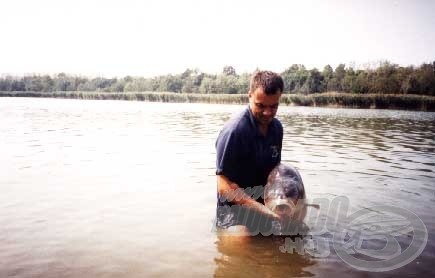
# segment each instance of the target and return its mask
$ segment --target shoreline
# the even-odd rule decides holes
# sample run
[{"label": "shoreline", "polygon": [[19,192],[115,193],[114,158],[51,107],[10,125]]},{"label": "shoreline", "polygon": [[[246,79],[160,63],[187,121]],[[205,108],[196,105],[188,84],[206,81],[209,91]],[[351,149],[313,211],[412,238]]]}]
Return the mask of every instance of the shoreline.
[{"label": "shoreline", "polygon": [[[435,112],[435,96],[420,95],[376,94],[359,94],[329,92],[305,95],[299,94],[283,94],[281,98],[281,105],[292,106],[307,106],[320,107],[343,108],[384,109],[391,109],[420,111]],[[117,92],[113,93],[109,92],[78,92],[74,91],[68,92],[32,92],[0,92],[0,97],[32,97],[76,99],[105,100],[120,100],[175,103],[200,103],[223,104],[244,104],[248,102],[248,98],[246,94],[190,94],[167,92]]]}]

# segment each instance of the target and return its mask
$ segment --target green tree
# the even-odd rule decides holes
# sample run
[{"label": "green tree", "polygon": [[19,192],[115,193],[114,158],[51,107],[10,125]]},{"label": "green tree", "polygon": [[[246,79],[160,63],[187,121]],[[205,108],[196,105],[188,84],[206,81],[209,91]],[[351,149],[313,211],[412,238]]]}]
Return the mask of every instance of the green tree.
[{"label": "green tree", "polygon": [[34,76],[27,76],[23,77],[23,81],[25,85],[25,89],[26,91],[30,91],[41,92],[43,89],[42,79],[38,76],[36,75],[32,75]]},{"label": "green tree", "polygon": [[396,75],[398,65],[386,61],[380,64],[382,65],[376,69],[374,78],[373,89],[374,93],[383,93],[396,94],[400,92],[400,82],[397,80]]},{"label": "green tree", "polygon": [[304,65],[293,64],[293,65],[284,71],[281,75],[283,79],[285,88],[290,92],[297,92],[301,90],[309,76],[310,73],[306,69]]},{"label": "green tree", "polygon": [[434,64],[423,64],[415,71],[416,78],[419,84],[420,89],[419,92],[420,94],[435,95],[435,71]]},{"label": "green tree", "polygon": [[233,75],[229,75],[223,74],[218,76],[215,82],[216,82],[216,84],[219,88],[219,90],[218,90],[220,93],[233,94],[237,93],[237,77]]},{"label": "green tree", "polygon": [[237,93],[241,94],[245,94],[249,91],[250,79],[250,74],[246,73],[242,73],[244,74],[239,75],[236,82]]},{"label": "green tree", "polygon": [[343,85],[342,87],[343,80],[346,74],[345,65],[346,64],[339,64],[336,68],[333,74],[333,78],[328,81],[327,90],[330,91],[343,91]]},{"label": "green tree", "polygon": [[225,66],[223,69],[223,74],[226,75],[236,76],[237,75],[236,72],[235,68],[231,66]]},{"label": "green tree", "polygon": [[322,92],[323,90],[323,82],[324,78],[322,74],[315,68],[311,70],[310,69],[308,77],[305,82],[300,91],[305,94]]},{"label": "green tree", "polygon": [[213,94],[220,93],[220,89],[221,89],[218,85],[216,81],[216,77],[210,76],[208,75],[204,77],[201,83],[201,85],[199,89],[200,93],[209,94]]},{"label": "green tree", "polygon": [[356,79],[357,77],[355,71],[354,72],[353,68],[350,68],[348,69],[347,69],[344,77],[342,81],[342,90],[345,92],[350,92],[355,93],[357,92],[356,89],[357,88],[356,83]]},{"label": "green tree", "polygon": [[181,78],[178,76],[169,75],[165,76],[160,76],[158,79],[158,83],[159,85],[157,90],[160,91],[173,92],[177,92],[177,93],[181,92],[182,84]]},{"label": "green tree", "polygon": [[328,89],[328,85],[329,81],[333,78],[333,70],[332,68],[329,64],[325,66],[322,72],[323,78],[324,78],[322,84],[323,91],[326,91]]}]

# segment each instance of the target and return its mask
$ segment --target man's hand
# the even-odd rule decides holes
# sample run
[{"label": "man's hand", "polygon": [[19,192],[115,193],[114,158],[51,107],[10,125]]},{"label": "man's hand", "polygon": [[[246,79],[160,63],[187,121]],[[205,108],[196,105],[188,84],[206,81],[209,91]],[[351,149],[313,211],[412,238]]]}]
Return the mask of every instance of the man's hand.
[{"label": "man's hand", "polygon": [[226,176],[222,175],[217,175],[218,183],[218,191],[220,195],[229,200],[234,204],[241,205],[253,210],[273,220],[281,220],[281,217],[279,215],[272,211],[264,205],[258,202],[244,192],[245,191],[235,183],[231,182]]},{"label": "man's hand", "polygon": [[260,203],[256,202],[258,205],[259,209],[257,211],[263,215],[264,215],[273,220],[281,220],[282,218],[282,217],[271,210],[264,205]]}]

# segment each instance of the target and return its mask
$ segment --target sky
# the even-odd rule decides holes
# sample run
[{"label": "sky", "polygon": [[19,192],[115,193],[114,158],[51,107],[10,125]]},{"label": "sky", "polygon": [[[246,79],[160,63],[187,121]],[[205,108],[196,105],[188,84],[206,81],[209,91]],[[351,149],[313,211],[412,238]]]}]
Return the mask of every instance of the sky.
[{"label": "sky", "polygon": [[221,73],[224,66],[232,65],[238,73],[249,72],[259,69],[281,72],[293,64],[303,64],[310,69],[315,67],[321,69],[329,63],[334,68],[340,63],[359,68],[376,65],[379,61],[386,60],[404,66],[426,63],[435,61],[435,0],[303,0],[142,0],[1,0],[0,5],[0,75],[47,74],[64,73],[91,76],[119,77],[128,75],[149,77],[164,74],[178,74],[189,68],[195,68],[208,73]]}]

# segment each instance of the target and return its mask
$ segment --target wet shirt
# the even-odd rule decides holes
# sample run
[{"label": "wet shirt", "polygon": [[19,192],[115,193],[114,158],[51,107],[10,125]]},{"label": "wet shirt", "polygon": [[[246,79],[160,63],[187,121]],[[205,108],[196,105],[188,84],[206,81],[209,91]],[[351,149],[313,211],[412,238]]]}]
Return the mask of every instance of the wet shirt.
[{"label": "wet shirt", "polygon": [[[216,145],[217,156],[216,163],[216,174],[225,176],[232,182],[234,182],[242,188],[252,188],[265,185],[270,171],[281,161],[281,153],[283,133],[283,129],[281,124],[277,119],[273,119],[268,128],[266,136],[262,135],[258,129],[258,125],[251,111],[248,106],[239,116],[229,121],[224,127],[217,138]],[[227,207],[232,204],[218,195],[218,226],[228,226],[237,224],[227,220],[234,218],[229,216],[228,208],[224,209],[222,207]],[[262,198],[256,200],[263,203]]]}]

